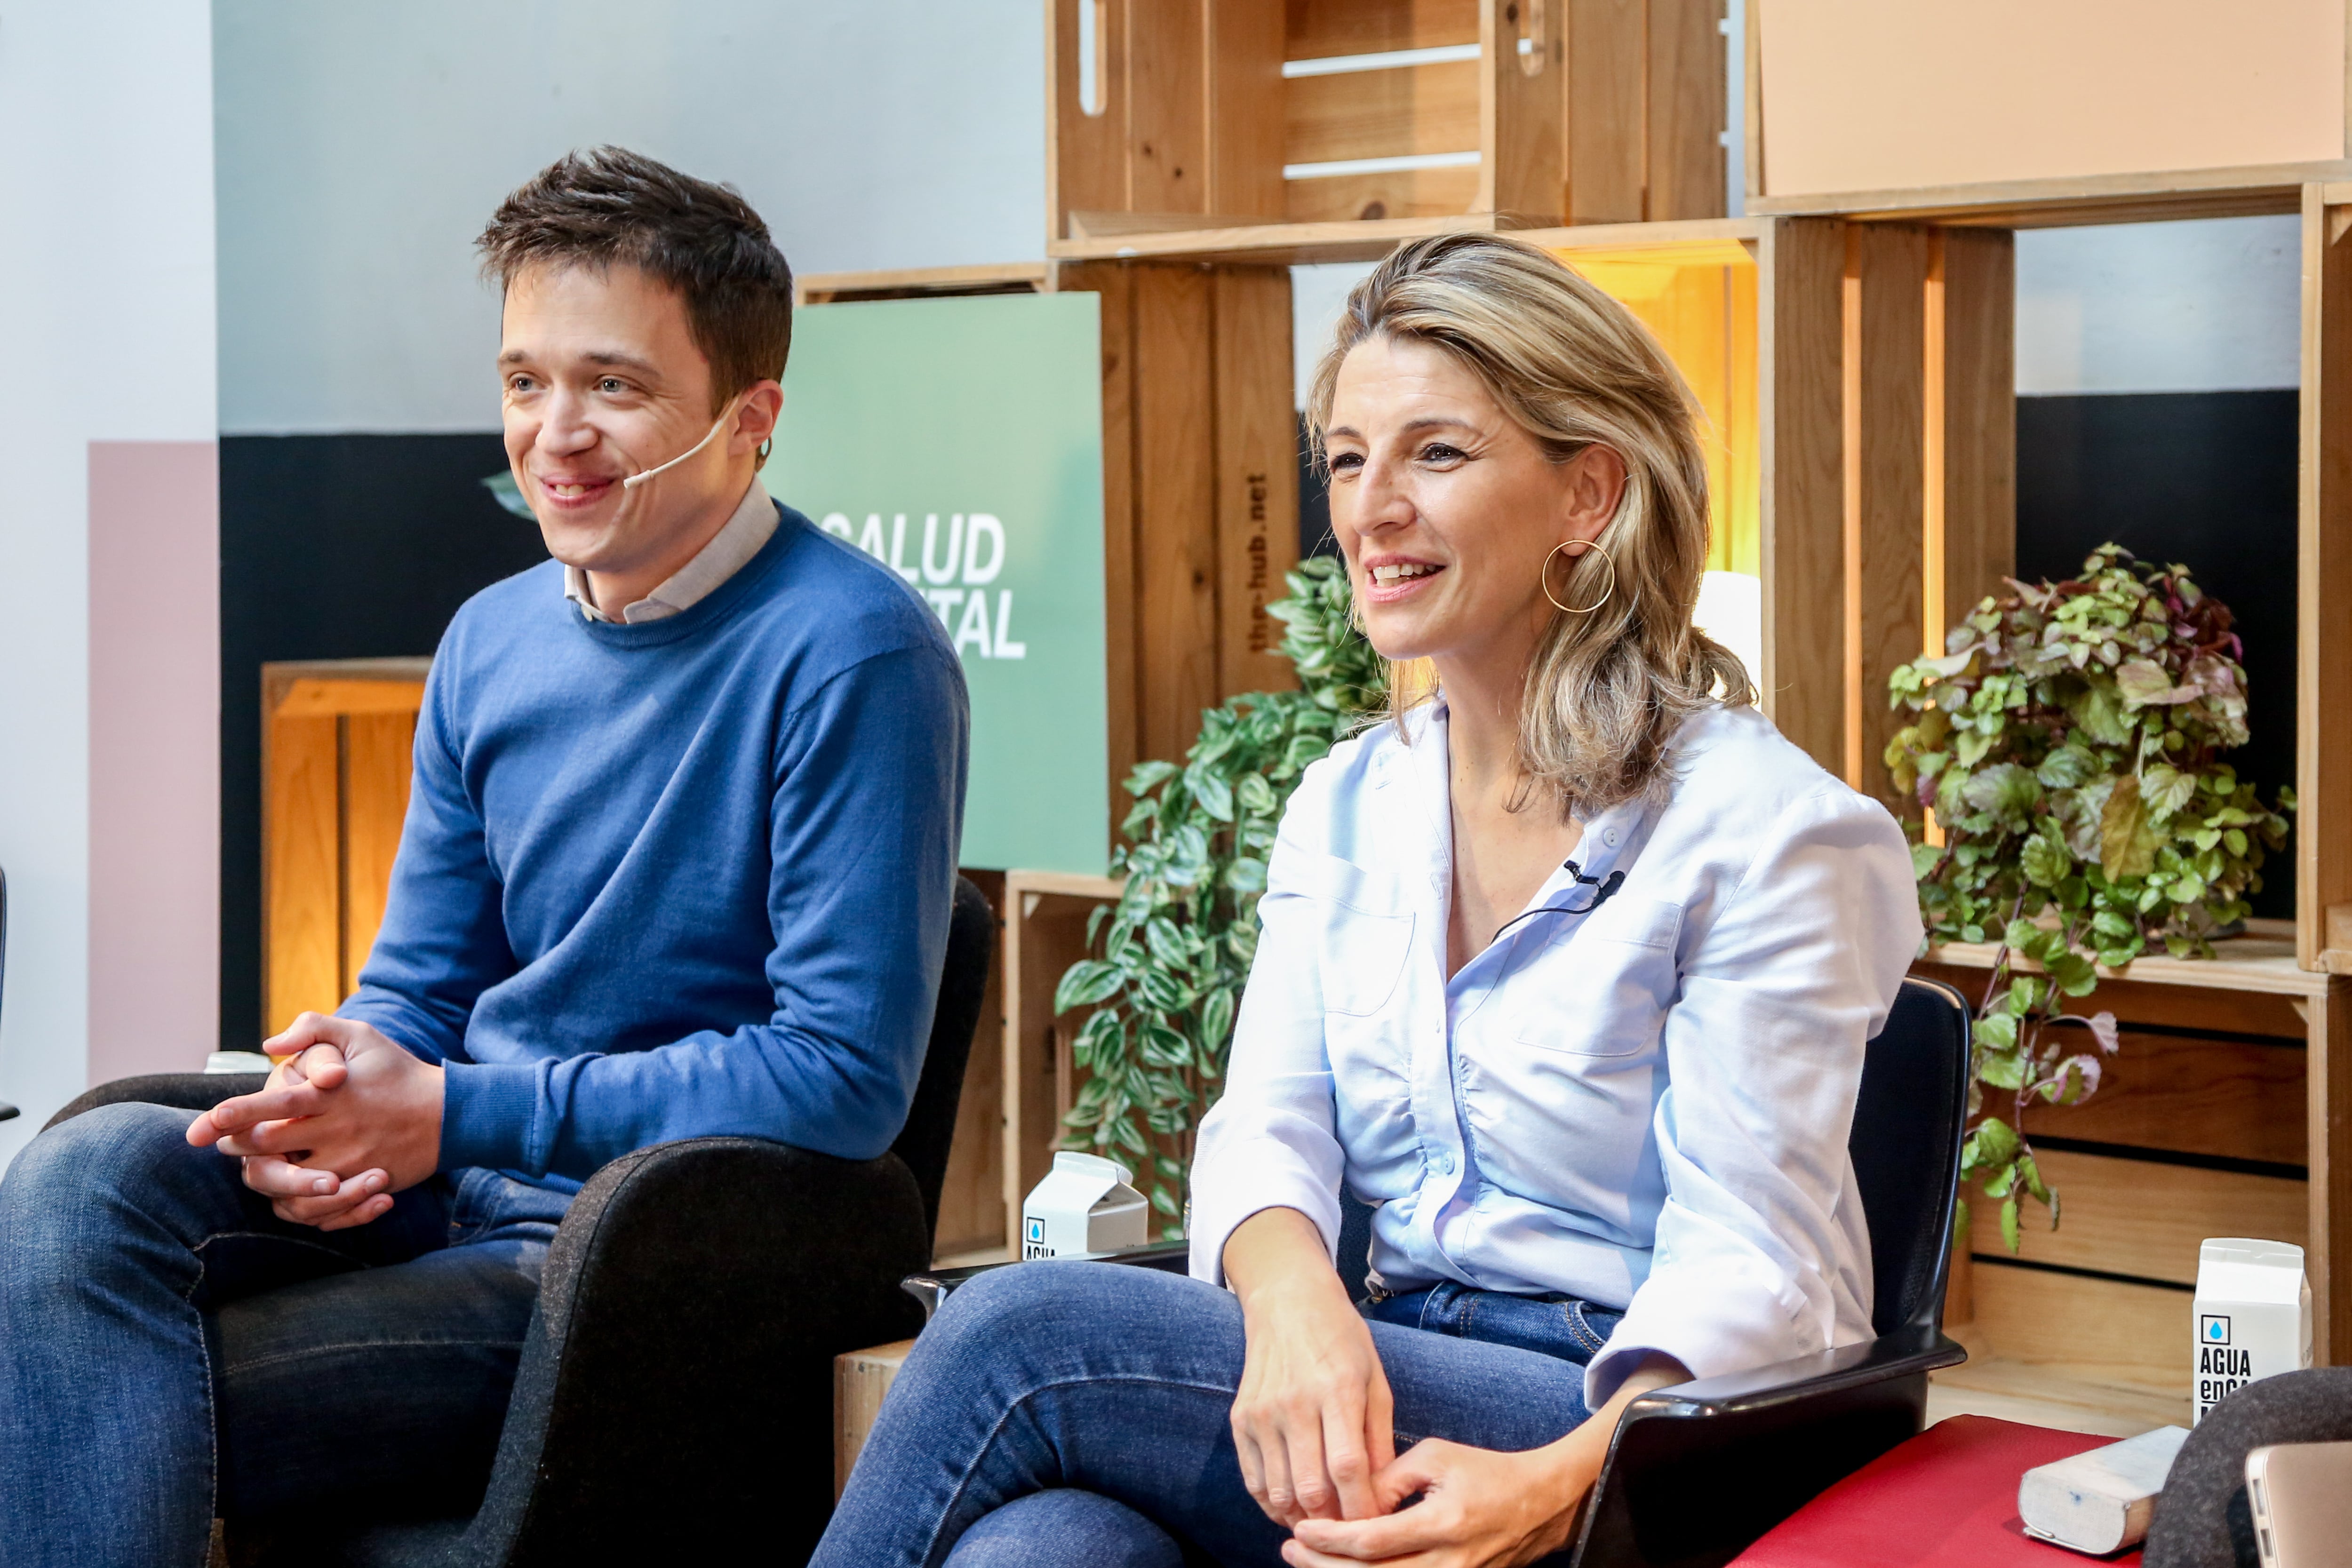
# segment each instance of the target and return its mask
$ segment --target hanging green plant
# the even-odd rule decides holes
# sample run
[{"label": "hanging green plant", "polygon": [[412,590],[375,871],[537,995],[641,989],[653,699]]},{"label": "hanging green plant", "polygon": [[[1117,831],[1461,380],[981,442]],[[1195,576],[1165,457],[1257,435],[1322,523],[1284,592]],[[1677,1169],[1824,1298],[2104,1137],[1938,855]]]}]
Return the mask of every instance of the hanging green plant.
[{"label": "hanging green plant", "polygon": [[1087,936],[1102,955],[1074,965],[1058,983],[1055,1011],[1094,1008],[1073,1042],[1073,1057],[1085,1080],[1066,1121],[1063,1145],[1115,1155],[1138,1169],[1169,1239],[1181,1239],[1182,1199],[1195,1128],[1219,1092],[1239,998],[1258,938],[1257,907],[1281,810],[1302,771],[1385,703],[1385,665],[1351,624],[1349,579],[1337,558],[1312,557],[1286,576],[1290,596],[1267,607],[1288,628],[1280,650],[1298,670],[1301,690],[1241,695],[1203,712],[1200,735],[1181,764],[1158,759],[1137,766],[1124,786],[1134,800],[1111,870],[1127,877],[1119,902],[1097,908]]},{"label": "hanging green plant", "polygon": [[2022,1113],[2034,1101],[2072,1105],[2093,1094],[2119,1039],[2112,1013],[2078,1010],[2098,984],[2097,964],[2120,969],[2158,942],[2175,956],[2211,956],[2210,937],[2248,915],[2266,850],[2282,847],[2293,795],[2283,789],[2273,811],[2221,757],[2248,739],[2242,652],[2227,607],[2198,590],[2185,566],[2153,567],[2110,543],[2090,555],[2077,578],[1987,599],[1948,639],[1948,653],[1906,664],[1889,676],[1890,702],[1916,715],[1884,755],[1897,786],[1934,812],[1941,844],[1910,823],[1923,920],[1930,941],[1999,944],[1975,1024],[1963,1181],[2000,1202],[2004,1242],[2018,1249],[2021,1194],[2044,1204],[2055,1227],[2060,1210],[2022,1132]]}]

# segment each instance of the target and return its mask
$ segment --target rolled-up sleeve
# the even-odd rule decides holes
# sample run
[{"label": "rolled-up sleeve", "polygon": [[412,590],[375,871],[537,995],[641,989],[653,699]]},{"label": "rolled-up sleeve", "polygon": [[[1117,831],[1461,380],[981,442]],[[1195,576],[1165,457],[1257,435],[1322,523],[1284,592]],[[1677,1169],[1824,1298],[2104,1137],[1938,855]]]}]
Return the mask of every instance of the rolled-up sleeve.
[{"label": "rolled-up sleeve", "polygon": [[1587,1400],[1597,1408],[1649,1352],[1664,1353],[1700,1378],[1769,1364],[1868,1334],[1840,1327],[1840,1301],[1868,1308],[1867,1234],[1855,1213],[1847,1150],[1866,1041],[1880,1029],[1921,936],[1907,850],[1897,826],[1879,806],[1841,789],[1823,789],[1785,807],[1726,904],[1684,960],[1680,995],[1664,1022],[1668,1082],[1653,1121],[1666,1190],[1648,1274],[1588,1376]]},{"label": "rolled-up sleeve", "polygon": [[[1202,1124],[1192,1173],[1190,1271],[1197,1278],[1223,1285],[1222,1252],[1234,1230],[1253,1215],[1269,1207],[1291,1207],[1307,1216],[1320,1230],[1327,1253],[1335,1256],[1340,1226],[1339,1190],[1345,1158],[1336,1134],[1335,1082],[1323,1032],[1315,903],[1301,887],[1297,874],[1304,856],[1289,836],[1295,817],[1286,813],[1285,831],[1269,862],[1268,888],[1258,907],[1262,926],[1234,1035],[1224,1094]],[[1303,786],[1289,813],[1317,810]]]}]

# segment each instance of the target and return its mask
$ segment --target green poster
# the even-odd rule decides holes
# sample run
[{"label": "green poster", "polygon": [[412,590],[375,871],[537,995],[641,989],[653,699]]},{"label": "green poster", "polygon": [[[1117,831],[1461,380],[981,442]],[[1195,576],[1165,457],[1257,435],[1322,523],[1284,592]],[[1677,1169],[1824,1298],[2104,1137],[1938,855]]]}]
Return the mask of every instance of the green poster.
[{"label": "green poster", "polygon": [[781,431],[763,478],[772,494],[890,566],[928,598],[961,657],[971,698],[971,752],[961,863],[970,867],[1102,873],[1108,862],[1107,738],[1098,308],[1091,292],[821,305],[796,310]]}]

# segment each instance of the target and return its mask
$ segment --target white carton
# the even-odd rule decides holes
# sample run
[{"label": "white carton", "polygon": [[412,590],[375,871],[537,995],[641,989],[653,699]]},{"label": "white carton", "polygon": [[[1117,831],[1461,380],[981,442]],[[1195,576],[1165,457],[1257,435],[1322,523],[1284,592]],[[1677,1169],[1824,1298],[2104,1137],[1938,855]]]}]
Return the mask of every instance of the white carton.
[{"label": "white carton", "polygon": [[1024,1260],[1118,1250],[1143,1245],[1148,1239],[1150,1205],[1129,1183],[1132,1174],[1120,1163],[1091,1154],[1057,1151],[1050,1172],[1024,1200]]},{"label": "white carton", "polygon": [[2202,1241],[2193,1309],[2196,1380],[2194,1414],[2198,1422],[2225,1396],[2252,1381],[2312,1365],[2312,1293],[2305,1273],[2303,1249],[2291,1244],[2249,1239],[2217,1239]]}]

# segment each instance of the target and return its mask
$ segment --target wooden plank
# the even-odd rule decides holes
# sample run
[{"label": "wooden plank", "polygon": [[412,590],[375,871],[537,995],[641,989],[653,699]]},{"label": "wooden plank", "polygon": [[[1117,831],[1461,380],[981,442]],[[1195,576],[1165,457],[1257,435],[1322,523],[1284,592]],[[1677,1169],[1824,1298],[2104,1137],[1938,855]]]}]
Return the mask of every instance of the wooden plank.
[{"label": "wooden plank", "polygon": [[264,713],[263,881],[264,1028],[274,1034],[303,1010],[331,1012],[341,1002],[339,866],[338,721],[332,716],[281,717]]},{"label": "wooden plank", "polygon": [[1116,263],[1059,265],[1055,286],[1062,290],[1096,292],[1099,298],[1102,378],[1106,688],[1108,826],[1114,835],[1125,810],[1120,786],[1138,761],[1134,454],[1135,450],[1134,269]]},{"label": "wooden plank", "polygon": [[421,706],[424,681],[301,678],[288,685],[276,708],[277,715],[288,718],[333,716],[340,715],[375,715],[413,714]]},{"label": "wooden plank", "polygon": [[1004,873],[967,868],[962,874],[979,886],[996,913],[998,927],[993,956],[968,1059],[933,1238],[934,1259],[1002,1246],[1005,1235],[1003,1160],[1003,1013],[1006,993],[1003,946]]},{"label": "wooden plank", "polygon": [[2352,240],[2346,237],[2352,207],[2327,205],[2316,187],[2305,187],[2303,223],[2302,378],[2298,518],[2297,797],[2307,804],[2296,823],[2298,957],[2309,968],[2325,966],[2326,911],[2352,899],[2352,824],[2343,811],[2326,808],[2352,797]]},{"label": "wooden plank", "polygon": [[906,1340],[838,1354],[835,1359],[834,1409],[835,1496],[837,1501],[870,1433],[888,1391],[916,1342]]},{"label": "wooden plank", "polygon": [[1067,1071],[1060,1065],[1066,1055],[1069,1037],[1084,1018],[1073,1013],[1067,1030],[1059,1029],[1052,1009],[1054,992],[1068,966],[1087,955],[1087,925],[1094,907],[1117,897],[1120,884],[1111,880],[1015,871],[1005,873],[1005,994],[1003,1056],[1005,1243],[1012,1256],[1020,1256],[1019,1217],[1024,1197],[1045,1176],[1059,1134],[1059,1119],[1068,1102]]},{"label": "wooden plank", "polygon": [[1307,163],[1356,159],[1472,152],[1480,149],[1481,67],[1478,61],[1449,61],[1366,72],[1298,78],[1279,84],[1286,110],[1281,135],[1283,162]]},{"label": "wooden plank", "polygon": [[1208,142],[1206,212],[1281,217],[1286,210],[1278,147],[1283,143],[1286,99],[1281,73],[1285,45],[1285,18],[1282,10],[1261,0],[1204,0],[1207,69],[1205,115]]},{"label": "wooden plank", "polygon": [[342,720],[342,779],[341,995],[354,992],[383,916],[410,793],[415,716],[415,711],[355,715]]},{"label": "wooden plank", "polygon": [[1150,212],[1209,212],[1209,131],[1206,119],[1208,75],[1204,55],[1208,38],[1202,9],[1208,0],[1122,0],[1108,9],[1125,10],[1124,68],[1127,110],[1126,144],[1127,186],[1125,201],[1108,204]]},{"label": "wooden plank", "polygon": [[1294,688],[1297,670],[1278,653],[1285,627],[1266,612],[1266,605],[1285,595],[1284,574],[1296,564],[1297,549],[1297,430],[1294,407],[1290,276],[1286,268],[1227,267],[1213,272],[1218,653],[1217,685],[1220,695]]},{"label": "wooden plank", "polygon": [[[2061,1200],[2061,1224],[2050,1228],[2046,1211],[2029,1200],[2022,1206],[2020,1258],[2032,1261],[2193,1286],[2198,1270],[2200,1243],[2208,1237],[2255,1237],[2302,1245],[2306,1233],[2309,1204],[2305,1181],[2052,1149],[2038,1152],[2037,1164]],[[2010,1256],[2000,1233],[1998,1203],[1979,1194],[1969,1203],[1972,1249],[1998,1260]]]},{"label": "wooden plank", "polygon": [[2063,1365],[2072,1375],[2155,1389],[2187,1391],[2192,1372],[2191,1292],[2164,1286],[2112,1281],[2021,1267],[1978,1255],[1974,1273],[1975,1326],[1991,1355],[2021,1363]]},{"label": "wooden plank", "polygon": [[1724,146],[1726,39],[1718,25],[1724,15],[1723,0],[1649,0],[1647,30],[1646,155],[1644,215],[1653,221],[1721,216],[1727,208]]},{"label": "wooden plank", "polygon": [[1139,756],[1179,760],[1198,733],[1200,712],[1218,701],[1217,640],[1218,624],[1212,360],[1213,316],[1209,273],[1192,266],[1139,266],[1135,273],[1135,585]]},{"label": "wooden plank", "polygon": [[1566,214],[1567,24],[1563,13],[1575,0],[1486,0],[1481,23],[1478,147],[1482,155],[1475,209],[1532,215],[1554,222]]},{"label": "wooden plank", "polygon": [[[1046,89],[1047,95],[1045,177],[1049,237],[1066,235],[1066,214],[1073,210],[1119,209],[1130,206],[1126,171],[1127,92],[1124,71],[1127,5],[1121,0],[1046,0]],[[1098,5],[1100,31],[1096,51],[1097,113],[1088,114],[1081,101],[1080,8]]]},{"label": "wooden plank", "polygon": [[[2106,996],[2105,980],[2127,977],[2136,982],[2308,998],[2325,991],[2327,977],[2302,968],[2295,959],[2294,941],[2291,936],[2275,937],[2249,936],[2213,942],[2214,957],[2176,959],[2161,953],[2144,956],[2120,972],[2099,964],[2095,970],[2102,979],[2101,997]],[[1930,950],[1931,959],[1966,968],[1990,968],[1997,950],[1993,944],[1942,944]],[[2030,960],[2011,959],[2021,972],[2040,973],[2040,967]]]},{"label": "wooden plank", "polygon": [[2314,1292],[2314,1356],[2317,1364],[2352,1364],[2352,1286],[2334,1279],[2333,1262],[2337,1258],[2352,1259],[2352,979],[2331,976],[2326,992],[2313,1002],[2307,1056],[2309,1208],[2306,1266]]},{"label": "wooden plank", "polygon": [[1329,58],[1370,53],[1464,45],[1480,41],[1480,0],[1287,0],[1285,53],[1287,59]]},{"label": "wooden plank", "polygon": [[[1479,200],[1481,168],[1449,167],[1322,176],[1286,181],[1286,211],[1292,225],[1458,217],[1471,212]],[[1433,232],[1443,232],[1451,227],[1494,227],[1489,225],[1439,225]],[[1377,247],[1381,254],[1395,247],[1392,240]]]},{"label": "wooden plank", "polygon": [[1932,557],[1941,592],[1928,596],[1927,610],[1940,615],[1929,644],[1941,648],[1941,631],[1965,619],[1983,597],[2005,591],[2002,580],[2015,570],[2014,235],[2005,230],[1942,230],[1937,235],[1938,268],[1934,292],[1939,320],[1930,340],[1939,349],[1940,372],[1933,383],[1940,408],[1929,429],[1938,439],[1938,472],[1927,493],[1937,506],[1941,549]]},{"label": "wooden plank", "polygon": [[2052,1137],[2292,1166],[2304,1166],[2308,1152],[2303,1113],[2305,1099],[2306,1052],[2293,1046],[2147,1033],[2127,1029],[2121,1034],[2117,1054],[2107,1061],[2100,1091],[2083,1104],[2068,1107],[2038,1104],[2022,1119],[2029,1137]]},{"label": "wooden plank", "polygon": [[1842,625],[1822,607],[1843,602],[1845,570],[1842,506],[1843,427],[1841,410],[1842,293],[1844,246],[1841,224],[1794,217],[1768,224],[1761,232],[1759,346],[1763,664],[1759,677],[1764,710],[1787,737],[1832,771],[1843,770],[1845,685]]},{"label": "wooden plank", "polygon": [[[2165,961],[2168,967],[2159,971],[2152,958],[2132,965],[2131,978],[2102,978],[2090,1006],[2114,1013],[2124,1024],[2150,1024],[2188,1031],[2211,1031],[2263,1036],[2283,1042],[2301,1041],[2305,1032],[2302,997],[2324,988],[2326,980],[2316,978],[2301,992],[2277,992],[2172,980],[2182,969],[2210,972],[2229,961]],[[1935,958],[1945,961],[1957,953],[1969,953],[1971,962],[1926,961],[1915,963],[1912,972],[1953,985],[1975,1006],[1983,1000],[1991,949],[1943,946],[1935,949]],[[2289,958],[2264,971],[2301,973]],[[2216,944],[2223,954],[2234,944]],[[2155,981],[2143,977],[2149,973],[2164,977]]]},{"label": "wooden plank", "polygon": [[1844,779],[1853,789],[1879,800],[1898,815],[1917,815],[1917,802],[1895,789],[1881,758],[1902,718],[1887,703],[1885,680],[1895,668],[1919,656],[1923,648],[1925,299],[1928,248],[1926,232],[1904,225],[1849,228],[1844,313],[1844,484],[1846,693]]},{"label": "wooden plank", "polygon": [[[2021,228],[2289,214],[2298,210],[2305,183],[2343,180],[2352,164],[2322,162],[2258,165],[1984,183],[1785,196],[1751,193],[1745,209],[1750,215],[1833,215],[1868,221],[1939,222]],[[1759,137],[1750,134],[1751,169],[1760,153]],[[1749,101],[1753,114],[1760,98],[1751,78]]]},{"label": "wooden plank", "polygon": [[1645,215],[1646,41],[1644,0],[1555,0],[1566,12],[1569,37],[1567,103],[1568,213],[1571,224],[1640,222]]},{"label": "wooden plank", "polygon": [[[1444,233],[1513,231],[1530,243],[1556,250],[1670,253],[1685,246],[1708,246],[1718,264],[1752,262],[1766,220],[1727,218],[1654,225],[1596,225],[1580,228],[1523,224],[1510,214],[1464,213],[1358,221],[1306,221],[1231,226],[1221,229],[1129,232],[1086,240],[1048,240],[1046,250],[1055,260],[1181,259],[1291,265],[1380,259],[1405,241]],[[1289,182],[1294,200],[1302,187],[1345,184],[1345,181],[1318,179]],[[1424,173],[1460,175],[1463,171],[1432,171]],[[1464,189],[1475,194],[1475,178]]]},{"label": "wooden plank", "polygon": [[926,268],[885,269],[805,275],[795,278],[795,303],[801,305],[951,295],[1042,291],[1046,286],[1051,268],[1044,260]]}]

